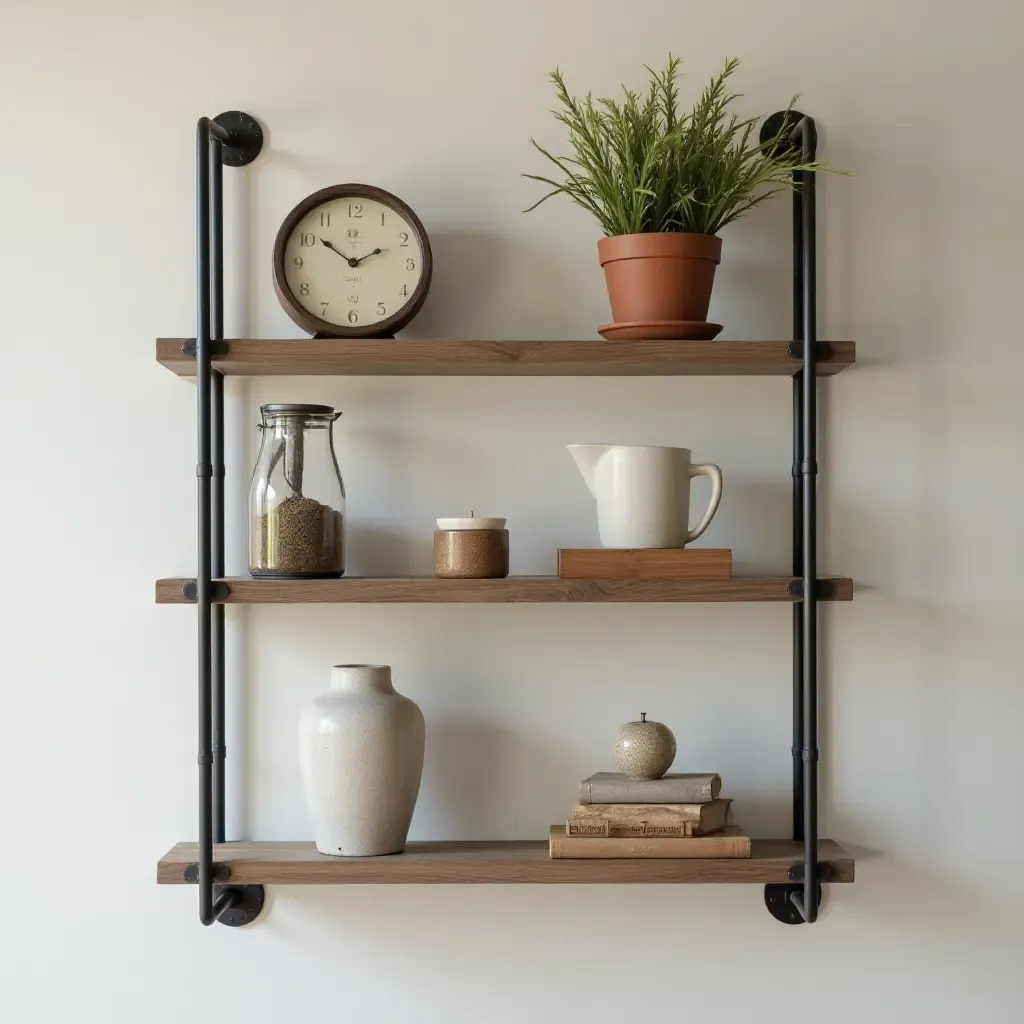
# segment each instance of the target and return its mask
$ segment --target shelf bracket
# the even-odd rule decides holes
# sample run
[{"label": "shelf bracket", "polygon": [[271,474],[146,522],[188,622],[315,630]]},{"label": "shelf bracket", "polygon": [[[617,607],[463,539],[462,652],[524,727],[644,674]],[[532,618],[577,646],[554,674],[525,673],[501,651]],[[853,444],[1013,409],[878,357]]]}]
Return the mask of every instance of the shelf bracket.
[{"label": "shelf bracket", "polygon": [[[804,891],[803,884],[776,883],[764,885],[764,902],[770,914],[779,922],[789,925],[798,925],[806,922],[803,899]],[[822,886],[818,884],[816,890],[817,894],[815,915],[822,902]]]},{"label": "shelf bracket", "polygon": [[[229,345],[227,341],[221,340],[211,340],[209,344],[211,358],[223,357],[229,353]],[[186,339],[181,346],[182,354],[195,360],[198,348],[196,339]]]},{"label": "shelf bracket", "polygon": [[[834,880],[835,874],[834,866],[828,862],[819,862],[817,866],[817,877],[822,882],[829,882]],[[788,870],[787,875],[791,882],[803,882],[805,873],[804,868],[804,864],[801,862],[791,866]]]},{"label": "shelf bracket", "polygon": [[[815,345],[815,362],[831,360],[833,354],[833,350],[831,345],[827,342],[817,342]],[[787,346],[787,353],[790,359],[797,361],[803,361],[803,346],[802,342],[794,341]]]},{"label": "shelf bracket", "polygon": [[[818,858],[818,601],[834,595],[834,584],[817,576],[817,436],[818,430],[817,361],[831,357],[831,348],[817,339],[816,296],[816,174],[808,170],[793,170],[793,273],[792,277],[793,339],[786,351],[795,364],[792,382],[792,579],[787,590],[794,599],[792,623],[793,676],[792,693],[792,806],[793,838],[802,844],[803,854],[799,880],[765,886],[764,900],[771,915],[786,924],[814,923],[821,899]],[[817,137],[814,120],[796,110],[787,109],[771,115],[761,126],[760,143],[771,154],[792,159],[793,164],[807,166],[815,161]]]},{"label": "shelf bracket", "polygon": [[[259,915],[265,905],[265,889],[261,884],[231,885],[222,884],[230,879],[231,872],[228,865],[220,862],[214,862],[212,868],[214,907],[221,908],[217,916],[219,923],[232,927],[239,927],[252,923]],[[182,872],[183,881],[192,884],[199,884],[199,864],[194,862],[185,866]]]},{"label": "shelf bracket", "polygon": [[[212,581],[210,587],[211,601],[216,602],[223,602],[230,596],[230,585],[221,581]],[[192,578],[182,585],[182,593],[186,600],[193,602],[198,601],[198,581]]]},{"label": "shelf bracket", "polygon": [[196,124],[196,238],[197,304],[196,338],[185,342],[182,350],[196,360],[196,391],[198,515],[197,520],[197,576],[182,587],[185,598],[197,604],[198,698],[199,834],[195,877],[199,895],[199,920],[206,927],[217,921],[235,927],[251,923],[260,913],[265,899],[262,885],[219,885],[213,860],[214,844],[225,841],[225,641],[223,601],[229,593],[224,577],[224,416],[223,375],[211,364],[215,356],[224,353],[224,254],[223,167],[242,167],[254,161],[263,146],[263,132],[255,118],[241,111],[228,111],[212,119],[202,116]]},{"label": "shelf bracket", "polygon": [[[833,582],[827,579],[818,579],[814,587],[817,600],[829,600],[834,596],[835,588]],[[804,581],[801,579],[794,579],[788,585],[787,589],[790,596],[794,597],[801,600],[804,598]]]}]

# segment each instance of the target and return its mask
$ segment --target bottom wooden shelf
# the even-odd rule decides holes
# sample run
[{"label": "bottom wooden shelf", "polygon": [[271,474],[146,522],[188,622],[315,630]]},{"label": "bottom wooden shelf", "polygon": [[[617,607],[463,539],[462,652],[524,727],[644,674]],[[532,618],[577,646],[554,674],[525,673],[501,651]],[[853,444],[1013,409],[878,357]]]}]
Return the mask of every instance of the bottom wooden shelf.
[{"label": "bottom wooden shelf", "polygon": [[[788,868],[802,859],[802,844],[786,840],[753,840],[750,859],[629,860],[549,860],[547,841],[459,841],[411,843],[403,854],[371,858],[336,858],[319,854],[311,842],[234,842],[216,845],[214,859],[230,868],[230,881],[240,884],[413,884],[556,883],[788,883]],[[157,881],[161,884],[184,883],[184,868],[198,858],[196,843],[178,843],[158,862]],[[837,843],[824,839],[819,845],[819,861],[830,863],[835,883],[854,881],[854,859]]]}]

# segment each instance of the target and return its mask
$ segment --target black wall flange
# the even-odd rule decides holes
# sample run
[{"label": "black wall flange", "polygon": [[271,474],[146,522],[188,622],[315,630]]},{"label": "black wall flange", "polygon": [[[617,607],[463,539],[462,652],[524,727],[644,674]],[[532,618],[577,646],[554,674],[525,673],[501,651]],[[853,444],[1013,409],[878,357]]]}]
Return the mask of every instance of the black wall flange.
[{"label": "black wall flange", "polygon": [[[214,601],[223,601],[227,599],[230,594],[230,588],[228,584],[220,581],[211,581],[211,599]],[[198,586],[197,581],[193,579],[185,582],[182,587],[182,593],[186,600],[194,602],[198,600]]]},{"label": "black wall flange", "polygon": [[258,918],[265,905],[265,890],[261,884],[247,884],[245,885],[213,885],[214,905],[225,895],[232,897],[231,903],[217,918],[218,922],[229,927],[242,927],[250,924]]},{"label": "black wall flange", "polygon": [[[214,906],[218,905],[222,895],[227,894],[229,898],[228,907],[216,918],[220,923],[230,927],[240,927],[251,923],[260,915],[265,903],[265,891],[263,886],[258,884],[238,885],[214,884]],[[231,871],[227,864],[216,862],[212,866],[212,878],[217,883],[225,883],[230,879]],[[199,864],[194,862],[185,866],[182,873],[184,881],[191,884],[199,884]]]},{"label": "black wall flange", "polygon": [[226,111],[213,118],[213,122],[227,131],[230,137],[229,141],[222,149],[222,165],[230,167],[240,167],[245,166],[254,161],[261,151],[264,139],[262,128],[254,117],[242,111]]},{"label": "black wall flange", "polygon": [[[805,923],[805,919],[801,909],[803,894],[803,884],[794,884],[780,883],[776,884],[766,884],[764,888],[764,902],[770,914],[779,922],[790,925],[797,925]],[[822,889],[820,883],[817,887],[817,906],[820,907],[822,902]]]},{"label": "black wall flange", "polygon": [[[825,579],[818,579],[816,582],[816,597],[820,600],[827,600],[833,597],[835,591],[835,587],[832,581]],[[800,599],[804,598],[804,584],[802,579],[793,579],[788,585],[787,589],[790,596]]]},{"label": "black wall flange", "polygon": [[[826,361],[832,358],[833,354],[833,350],[829,342],[816,342],[814,347],[815,351],[815,361]],[[787,345],[787,354],[792,360],[802,361],[803,357],[803,343],[794,341]]]},{"label": "black wall flange", "polygon": [[[221,340],[211,340],[210,344],[211,354],[212,358],[222,357],[228,354],[229,350],[229,346],[228,342]],[[181,350],[184,355],[190,358],[196,358],[197,352],[197,343],[195,339],[186,339],[181,346]]]}]

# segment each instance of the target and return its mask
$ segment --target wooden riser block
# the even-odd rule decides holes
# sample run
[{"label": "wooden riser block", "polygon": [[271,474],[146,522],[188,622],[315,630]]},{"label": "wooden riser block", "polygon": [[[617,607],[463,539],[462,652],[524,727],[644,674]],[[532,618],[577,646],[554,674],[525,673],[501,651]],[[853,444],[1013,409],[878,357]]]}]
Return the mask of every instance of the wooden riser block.
[{"label": "wooden riser block", "polygon": [[689,548],[621,549],[594,548],[590,549],[558,549],[558,576],[564,579],[653,580],[660,579],[689,579],[726,580],[732,577],[732,549]]}]

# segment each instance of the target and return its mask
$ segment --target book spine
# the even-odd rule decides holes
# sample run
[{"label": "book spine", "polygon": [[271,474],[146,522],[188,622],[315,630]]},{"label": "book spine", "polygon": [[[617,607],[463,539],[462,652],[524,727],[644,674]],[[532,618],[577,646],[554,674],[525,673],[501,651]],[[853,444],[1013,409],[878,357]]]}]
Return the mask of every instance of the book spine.
[{"label": "book spine", "polygon": [[693,836],[693,822],[685,822],[671,825],[651,824],[646,822],[632,823],[624,823],[605,821],[591,821],[572,818],[566,821],[566,836],[573,837],[603,838],[608,837],[641,838],[648,837],[683,838]]}]

